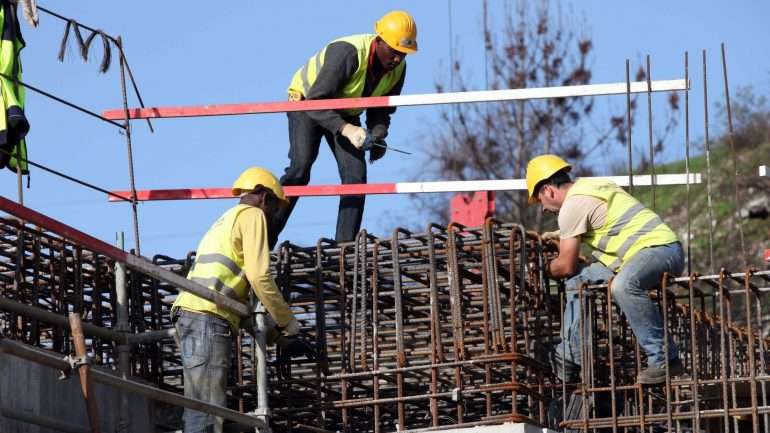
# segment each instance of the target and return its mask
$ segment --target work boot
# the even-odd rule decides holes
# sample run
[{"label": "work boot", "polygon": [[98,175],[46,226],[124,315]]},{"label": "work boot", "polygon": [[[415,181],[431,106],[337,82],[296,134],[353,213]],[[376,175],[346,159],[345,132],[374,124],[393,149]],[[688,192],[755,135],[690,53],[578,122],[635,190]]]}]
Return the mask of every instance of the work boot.
[{"label": "work boot", "polygon": [[[638,374],[637,379],[639,383],[647,385],[658,385],[666,382],[666,370],[665,366],[650,366]],[[668,361],[669,373],[671,377],[678,376],[685,373],[685,369],[680,359],[678,357]]]}]

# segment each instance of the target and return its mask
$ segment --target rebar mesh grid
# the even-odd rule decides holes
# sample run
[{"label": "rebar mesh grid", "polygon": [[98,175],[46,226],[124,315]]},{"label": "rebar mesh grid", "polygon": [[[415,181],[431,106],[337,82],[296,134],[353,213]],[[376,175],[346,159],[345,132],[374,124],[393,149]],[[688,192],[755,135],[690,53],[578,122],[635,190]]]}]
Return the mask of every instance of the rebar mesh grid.
[{"label": "rebar mesh grid", "polygon": [[[362,231],[355,242],[338,245],[322,238],[314,248],[284,244],[272,259],[276,280],[302,324],[302,333],[319,347],[318,361],[295,360],[290,379],[280,379],[273,365],[269,365],[271,418],[275,431],[389,431],[445,428],[513,420],[583,431],[769,431],[768,391],[770,344],[766,330],[769,311],[770,271],[730,273],[669,279],[651,294],[660,303],[667,330],[679,348],[687,374],[668,378],[666,386],[641,386],[635,376],[647,364],[624,317],[611,302],[607,285],[582,287],[583,325],[590,331],[580,383],[563,384],[535,354],[535,344],[550,346],[558,341],[564,298],[563,286],[543,277],[543,265],[556,251],[520,226],[490,221],[483,228],[429,226],[423,234],[397,229],[391,238],[375,238]],[[0,287],[3,299],[61,315],[79,311],[88,323],[110,329],[115,322],[115,263],[59,236],[4,218],[0,222]],[[130,271],[129,321],[133,333],[170,328],[169,310],[177,289]],[[132,373],[165,389],[181,392],[183,384],[177,348],[171,339],[132,345]],[[3,307],[0,316],[4,336],[66,354],[72,350],[67,327],[49,324],[39,317]],[[255,407],[254,348],[250,337],[242,332],[235,341],[229,406],[246,413]],[[98,364],[115,367],[115,339],[90,336],[88,346]],[[157,255],[154,262],[184,275],[194,256],[179,260]]]}]

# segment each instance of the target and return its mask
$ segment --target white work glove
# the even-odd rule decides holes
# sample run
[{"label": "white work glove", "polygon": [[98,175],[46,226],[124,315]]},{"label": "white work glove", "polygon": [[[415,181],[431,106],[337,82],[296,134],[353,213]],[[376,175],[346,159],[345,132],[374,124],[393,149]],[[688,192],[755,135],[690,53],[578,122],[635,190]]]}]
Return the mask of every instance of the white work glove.
[{"label": "white work glove", "polygon": [[555,231],[551,231],[542,233],[540,238],[544,241],[554,241],[558,242],[560,239],[560,232],[561,231],[557,230]]},{"label": "white work glove", "polygon": [[367,134],[365,129],[361,127],[348,123],[341,129],[340,133],[349,140],[352,145],[358,149],[362,148],[366,139]]}]

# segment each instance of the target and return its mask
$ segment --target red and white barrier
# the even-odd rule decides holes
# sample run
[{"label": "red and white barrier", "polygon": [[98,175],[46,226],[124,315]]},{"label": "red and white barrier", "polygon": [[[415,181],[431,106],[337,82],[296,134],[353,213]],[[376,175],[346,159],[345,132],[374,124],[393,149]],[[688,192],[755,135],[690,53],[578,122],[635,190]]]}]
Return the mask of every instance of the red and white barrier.
[{"label": "red and white barrier", "polygon": [[[399,194],[457,192],[526,190],[526,181],[522,179],[504,179],[497,180],[449,181],[385,183],[332,185],[284,186],[285,195],[292,197],[358,195]],[[140,190],[136,194],[138,201],[216,199],[233,198],[230,188],[187,188],[177,189]],[[664,174],[656,175],[655,184],[660,186],[667,185],[697,184],[702,182],[700,173],[691,173],[688,178],[686,174]],[[652,175],[634,175],[633,180],[634,186],[652,186]],[[629,176],[608,176],[599,178],[611,180],[621,186],[629,186]],[[113,191],[112,194],[130,199],[131,191]],[[107,198],[112,202],[123,202],[120,198],[111,195]]]},{"label": "red and white barrier", "polygon": [[[253,114],[339,109],[411,106],[460,103],[491,102],[533,99],[558,98],[625,94],[627,90],[627,82],[551,87],[457,92],[390,96],[312,100],[289,102],[285,101],[258,103],[224,104],[193,106],[136,108],[128,109],[128,118],[133,119],[190,117]],[[689,84],[683,79],[651,81],[652,92],[661,92],[687,90]],[[123,120],[127,116],[123,108],[103,111],[102,116],[111,120]],[[630,83],[630,93],[643,93],[648,91],[647,83],[643,81]]]}]

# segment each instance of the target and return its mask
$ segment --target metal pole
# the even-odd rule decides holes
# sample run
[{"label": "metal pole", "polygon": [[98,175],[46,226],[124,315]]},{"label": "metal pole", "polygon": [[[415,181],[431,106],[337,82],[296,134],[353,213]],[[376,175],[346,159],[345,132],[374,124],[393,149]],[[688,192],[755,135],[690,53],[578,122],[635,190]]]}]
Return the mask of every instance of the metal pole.
[{"label": "metal pole", "polygon": [[[116,298],[117,309],[116,313],[117,317],[115,331],[123,333],[130,333],[128,302],[128,293],[126,281],[126,267],[124,263],[120,262],[115,262],[115,278]],[[120,392],[120,400],[118,424],[117,430],[121,433],[130,431],[130,422],[128,396],[126,392]],[[130,353],[131,349],[129,344],[120,344],[117,346],[118,356],[118,370],[121,378],[126,379],[130,376]],[[124,243],[124,233],[119,231],[116,235],[116,247],[122,250],[125,248]]]},{"label": "metal pole", "polygon": [[136,195],[135,177],[132,148],[130,121],[128,117],[128,102],[126,88],[125,66],[126,62],[123,53],[122,40],[119,35],[115,41],[120,53],[120,65],[121,87],[123,102],[123,107],[126,114],[124,129],[127,146],[127,153],[130,183],[133,221],[133,226],[135,241],[135,255],[141,256],[139,233],[138,215]]},{"label": "metal pole", "polygon": [[94,391],[94,387],[89,372],[90,369],[88,365],[84,334],[81,325],[81,319],[79,313],[69,313],[69,320],[72,331],[72,338],[79,366],[77,367],[80,380],[81,388],[86,405],[87,412],[91,433],[101,433],[98,412],[98,407]]},{"label": "metal pole", "polygon": [[266,311],[263,304],[259,302],[255,310],[257,330],[255,334],[256,356],[256,363],[257,369],[256,373],[257,391],[257,406],[254,412],[255,416],[264,423],[264,427],[255,427],[255,432],[260,433],[268,433],[271,431],[269,427],[269,407],[268,402],[266,349],[266,332],[265,317]]}]

